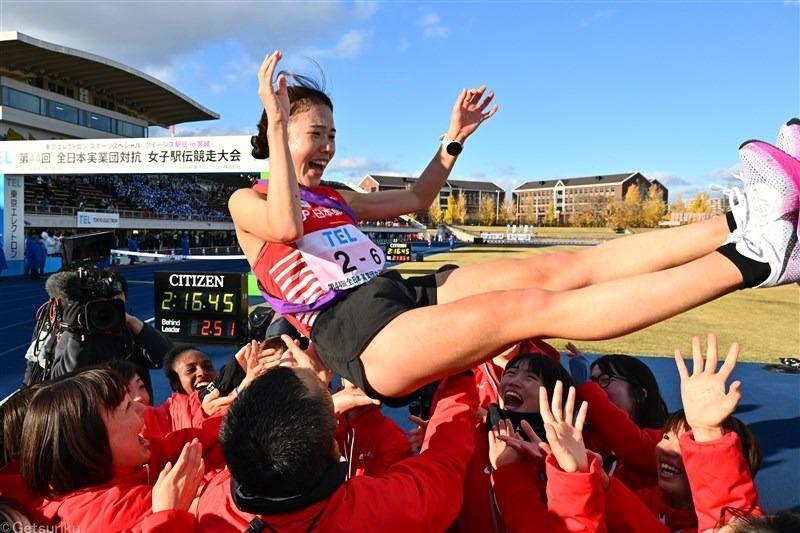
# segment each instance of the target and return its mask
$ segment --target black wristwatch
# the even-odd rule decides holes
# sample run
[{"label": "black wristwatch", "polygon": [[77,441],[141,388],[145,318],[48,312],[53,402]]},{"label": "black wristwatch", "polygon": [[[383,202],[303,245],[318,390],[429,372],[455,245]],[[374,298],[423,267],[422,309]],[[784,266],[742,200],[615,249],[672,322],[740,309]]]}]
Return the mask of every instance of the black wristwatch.
[{"label": "black wristwatch", "polygon": [[442,141],[442,145],[447,153],[452,156],[458,156],[463,150],[463,144],[457,140],[453,140],[443,137]]}]

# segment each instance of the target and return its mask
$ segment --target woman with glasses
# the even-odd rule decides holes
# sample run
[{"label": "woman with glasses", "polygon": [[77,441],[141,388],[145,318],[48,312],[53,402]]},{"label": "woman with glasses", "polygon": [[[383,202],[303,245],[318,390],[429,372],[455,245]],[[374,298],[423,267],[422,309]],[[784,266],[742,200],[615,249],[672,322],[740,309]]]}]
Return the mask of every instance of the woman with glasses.
[{"label": "woman with glasses", "polygon": [[[571,342],[567,346],[573,378],[576,382],[578,399],[587,402],[590,407],[587,422],[591,428],[592,446],[598,451],[602,450],[611,473],[633,489],[651,487],[657,483],[657,468],[654,458],[655,449],[663,435],[663,425],[669,413],[652,371],[640,359],[622,354],[604,355],[589,365],[580,352]],[[576,363],[582,358],[587,369],[583,372],[576,371]]]}]

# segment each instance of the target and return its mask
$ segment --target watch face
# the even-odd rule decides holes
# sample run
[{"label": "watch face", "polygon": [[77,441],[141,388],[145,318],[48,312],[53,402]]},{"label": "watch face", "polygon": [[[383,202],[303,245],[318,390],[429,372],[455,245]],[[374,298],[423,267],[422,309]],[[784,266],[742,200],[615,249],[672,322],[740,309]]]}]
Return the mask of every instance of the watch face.
[{"label": "watch face", "polygon": [[463,148],[462,144],[456,141],[452,141],[447,144],[446,149],[447,153],[452,156],[456,156],[460,154]]}]

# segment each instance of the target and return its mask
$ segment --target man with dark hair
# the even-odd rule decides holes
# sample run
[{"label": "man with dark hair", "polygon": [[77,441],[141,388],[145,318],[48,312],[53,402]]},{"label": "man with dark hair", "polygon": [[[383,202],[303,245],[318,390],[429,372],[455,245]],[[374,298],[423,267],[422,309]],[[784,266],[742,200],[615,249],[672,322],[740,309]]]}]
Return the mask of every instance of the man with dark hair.
[{"label": "man with dark hair", "polygon": [[421,454],[394,464],[381,477],[359,476],[347,479],[348,464],[341,460],[335,437],[336,421],[330,392],[310,369],[278,367],[258,378],[232,404],[219,435],[228,468],[214,477],[201,497],[198,508],[198,522],[203,531],[280,531],[284,530],[347,531],[443,531],[453,521],[461,505],[465,467],[475,445],[471,436],[474,429],[477,397],[472,377],[460,375],[446,379],[439,390],[439,400],[430,421]]}]

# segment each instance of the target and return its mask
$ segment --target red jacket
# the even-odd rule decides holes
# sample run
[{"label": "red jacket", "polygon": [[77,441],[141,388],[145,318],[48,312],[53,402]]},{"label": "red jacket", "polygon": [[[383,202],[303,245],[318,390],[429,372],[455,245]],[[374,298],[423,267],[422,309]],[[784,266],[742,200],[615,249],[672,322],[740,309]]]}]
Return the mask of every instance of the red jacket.
[{"label": "red jacket", "polygon": [[700,443],[695,441],[692,432],[688,432],[680,437],[680,445],[684,464],[691,489],[698,521],[698,530],[703,531],[717,527],[721,520],[727,522],[731,517],[725,513],[731,509],[738,510],[746,515],[759,516],[763,514],[759,506],[758,495],[747,463],[743,455],[740,439],[735,432],[726,432],[722,438],[713,441]]},{"label": "red jacket", "polygon": [[26,511],[29,518],[35,523],[41,525],[49,525],[53,523],[59,503],[40,496],[31,496],[20,473],[20,466],[18,461],[13,461],[0,469],[0,497],[7,498],[18,504]]},{"label": "red jacket", "polygon": [[632,489],[653,488],[657,483],[657,469],[655,461],[655,448],[663,437],[662,429],[640,428],[627,413],[612,403],[599,385],[591,381],[577,387],[577,402],[585,401],[590,405],[587,414],[587,422],[591,429],[587,436],[587,447],[604,455],[609,451],[618,459],[612,475],[619,479]]},{"label": "red jacket", "polygon": [[202,408],[202,403],[199,397],[199,393],[195,391],[191,395],[175,392],[162,404],[157,407],[148,406],[144,413],[145,425],[143,436],[148,439],[162,437],[171,432],[189,428],[200,428],[204,421],[208,418]]},{"label": "red jacket", "polygon": [[377,476],[386,473],[392,465],[412,455],[409,441],[402,429],[389,418],[382,414],[378,406],[366,407],[352,418],[346,413],[339,417],[336,437],[340,452],[348,460],[351,477],[361,475]]},{"label": "red jacket", "polygon": [[648,533],[653,532],[681,531],[692,532],[697,530],[697,521],[694,509],[679,509],[671,507],[666,503],[661,490],[658,486],[647,489],[640,489],[634,492],[616,478],[611,478],[606,493],[606,522],[609,531],[614,532]]},{"label": "red jacket", "polygon": [[[315,531],[381,531],[443,531],[456,515],[461,503],[461,492],[466,464],[472,451],[471,436],[474,426],[477,397],[471,377],[455,376],[444,381],[440,389],[444,393],[431,418],[421,454],[393,464],[384,475],[376,477],[366,476],[353,477],[346,481],[327,499],[295,512],[261,517],[271,531],[307,531],[313,522]],[[198,508],[198,520],[201,530],[211,532],[244,531],[255,515],[240,511],[233,502],[230,493],[230,472],[226,469],[215,477],[201,496]]]},{"label": "red jacket", "polygon": [[[495,501],[491,480],[491,468],[488,456],[488,428],[482,423],[477,425],[474,435],[475,450],[467,467],[464,489],[464,502],[458,517],[451,527],[450,531],[480,533],[502,529],[502,522]],[[491,360],[473,368],[475,386],[478,393],[480,408],[485,409],[492,403],[499,403],[499,384],[504,369]],[[552,346],[539,339],[529,339],[520,343],[516,356],[523,353],[540,353],[558,360],[561,355]],[[544,484],[539,475],[539,471],[533,472],[525,468],[526,475],[534,476],[544,494]]]},{"label": "red jacket", "polygon": [[148,527],[157,527],[159,518],[152,515],[152,487],[166,462],[176,460],[185,444],[196,437],[203,444],[203,456],[207,470],[220,467],[224,462],[217,438],[222,417],[209,418],[201,429],[186,429],[171,433],[162,439],[156,439],[150,443],[151,457],[149,463],[134,469],[116,469],[113,479],[101,485],[85,488],[65,496],[60,501],[57,513],[61,520],[61,525],[69,525],[85,531],[144,531],[145,522],[149,517]]},{"label": "red jacket", "polygon": [[602,464],[592,455],[588,455],[589,463],[589,471],[585,473],[565,473],[558,465],[553,456],[548,456],[545,464],[547,476],[546,501],[536,483],[531,483],[533,477],[526,473],[526,463],[515,463],[501,467],[493,475],[495,491],[506,529],[511,533],[526,532],[605,532],[605,497],[603,489]]}]

